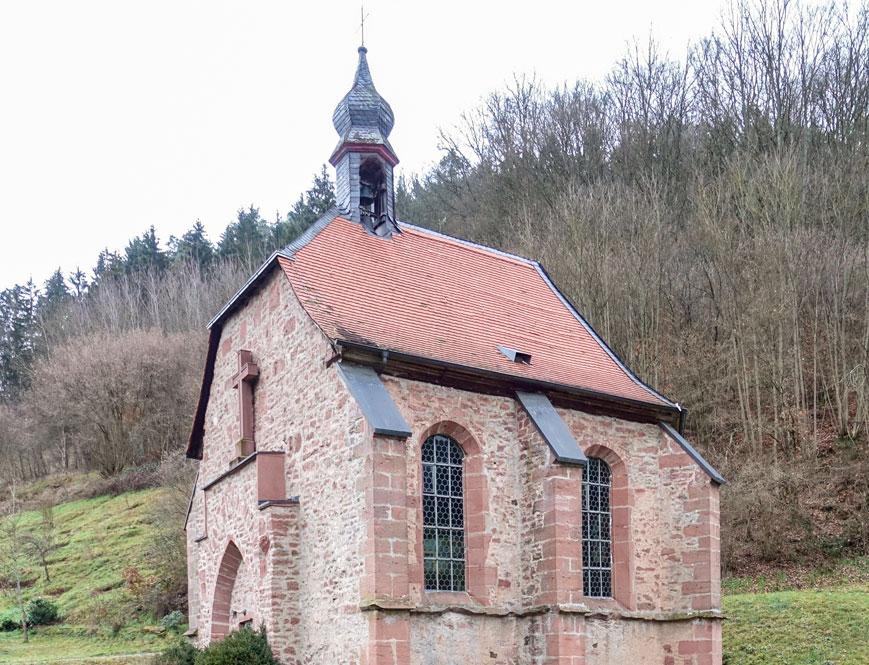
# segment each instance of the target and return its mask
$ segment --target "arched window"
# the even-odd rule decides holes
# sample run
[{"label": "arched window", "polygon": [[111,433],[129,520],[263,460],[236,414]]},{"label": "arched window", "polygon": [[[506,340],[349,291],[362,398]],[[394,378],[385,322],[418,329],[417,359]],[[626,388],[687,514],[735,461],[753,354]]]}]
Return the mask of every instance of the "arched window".
[{"label": "arched window", "polygon": [[464,510],[464,454],[460,446],[452,439],[443,435],[433,435],[425,441],[422,448],[422,468],[423,474],[422,493],[424,586],[427,591],[465,591],[465,533]]},{"label": "arched window", "polygon": [[583,594],[588,597],[612,597],[612,521],[610,501],[611,489],[611,471],[607,463],[598,458],[590,457],[584,472],[582,498],[582,547],[583,569]]}]

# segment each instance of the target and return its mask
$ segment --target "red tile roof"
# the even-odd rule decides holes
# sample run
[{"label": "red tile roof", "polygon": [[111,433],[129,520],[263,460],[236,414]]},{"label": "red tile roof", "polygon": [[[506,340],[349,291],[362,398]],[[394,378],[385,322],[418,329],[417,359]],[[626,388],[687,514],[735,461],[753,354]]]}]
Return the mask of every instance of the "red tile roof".
[{"label": "red tile roof", "polygon": [[[555,383],[657,405],[672,404],[634,378],[572,310],[537,263],[409,225],[401,225],[402,232],[386,239],[371,235],[360,225],[337,216],[289,258],[278,255],[278,260],[306,311],[330,339],[366,344],[406,354],[541,381]],[[531,355],[531,364],[514,363],[499,352],[499,344]]]}]

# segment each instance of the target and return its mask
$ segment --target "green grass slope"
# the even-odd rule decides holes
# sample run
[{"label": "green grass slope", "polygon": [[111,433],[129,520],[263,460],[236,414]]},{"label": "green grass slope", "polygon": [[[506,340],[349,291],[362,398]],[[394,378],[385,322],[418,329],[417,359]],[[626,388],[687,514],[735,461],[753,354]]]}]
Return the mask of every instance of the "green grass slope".
[{"label": "green grass slope", "polygon": [[[46,581],[39,566],[32,567],[29,577],[28,597],[45,597],[57,603],[64,617],[62,624],[34,629],[29,643],[23,643],[20,633],[0,633],[0,663],[82,662],[74,659],[120,654],[147,653],[163,650],[174,637],[157,634],[147,624],[154,619],[136,614],[132,599],[124,587],[123,570],[134,565],[145,575],[151,570],[145,555],[152,529],[152,502],[161,490],[146,490],[113,497],[108,496],[62,503],[53,509],[58,548],[49,559],[50,583]],[[33,527],[42,519],[38,511],[22,515],[22,527]],[[12,600],[8,595],[0,595],[0,612],[11,606]],[[137,663],[147,662],[139,658],[108,661]]]}]

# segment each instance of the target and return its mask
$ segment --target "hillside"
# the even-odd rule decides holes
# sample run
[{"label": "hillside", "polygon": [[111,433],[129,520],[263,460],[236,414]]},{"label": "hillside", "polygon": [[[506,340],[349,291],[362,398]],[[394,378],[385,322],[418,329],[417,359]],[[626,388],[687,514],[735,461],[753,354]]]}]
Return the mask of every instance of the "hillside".
[{"label": "hillside", "polygon": [[[60,546],[49,561],[50,584],[34,568],[29,594],[55,599],[65,617],[63,624],[35,629],[29,644],[23,643],[19,632],[0,633],[0,663],[24,663],[145,665],[151,657],[128,655],[157,653],[177,638],[177,633],[163,631],[154,617],[138,608],[124,575],[133,566],[145,577],[152,571],[144,554],[155,533],[154,506],[164,490],[154,489],[61,503],[53,510]],[[821,570],[793,570],[768,573],[763,577],[726,579],[724,607],[728,619],[723,634],[726,665],[859,665],[869,660],[869,558],[864,558],[832,564]],[[41,515],[36,511],[25,514],[24,524],[36,525]],[[129,654],[119,660],[89,659],[115,654]],[[9,607],[10,598],[0,596],[0,613]]]},{"label": "hillside", "polygon": [[[0,632],[0,663],[75,662],[75,658],[160,651],[175,638],[155,625],[155,618],[140,609],[125,582],[125,571],[135,567],[143,577],[151,573],[151,568],[144,554],[154,533],[153,505],[163,490],[152,489],[122,494],[116,497],[106,496],[58,504],[53,511],[58,547],[49,559],[50,582],[46,582],[40,567],[32,567],[27,578],[29,597],[43,597],[57,602],[63,617],[63,623],[53,626],[35,628],[28,644],[23,643],[19,632]],[[24,528],[36,526],[41,518],[39,511],[24,513],[21,521]],[[0,595],[0,614],[11,606],[13,600],[7,595]]]}]

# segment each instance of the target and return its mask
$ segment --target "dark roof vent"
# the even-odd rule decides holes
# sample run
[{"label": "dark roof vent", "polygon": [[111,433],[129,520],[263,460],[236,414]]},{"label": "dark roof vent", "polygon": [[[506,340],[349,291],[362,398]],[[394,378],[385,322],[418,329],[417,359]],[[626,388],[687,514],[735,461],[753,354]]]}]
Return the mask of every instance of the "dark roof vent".
[{"label": "dark roof vent", "polygon": [[525,353],[509,347],[499,345],[497,347],[501,354],[511,361],[522,364],[531,365],[531,354]]}]

